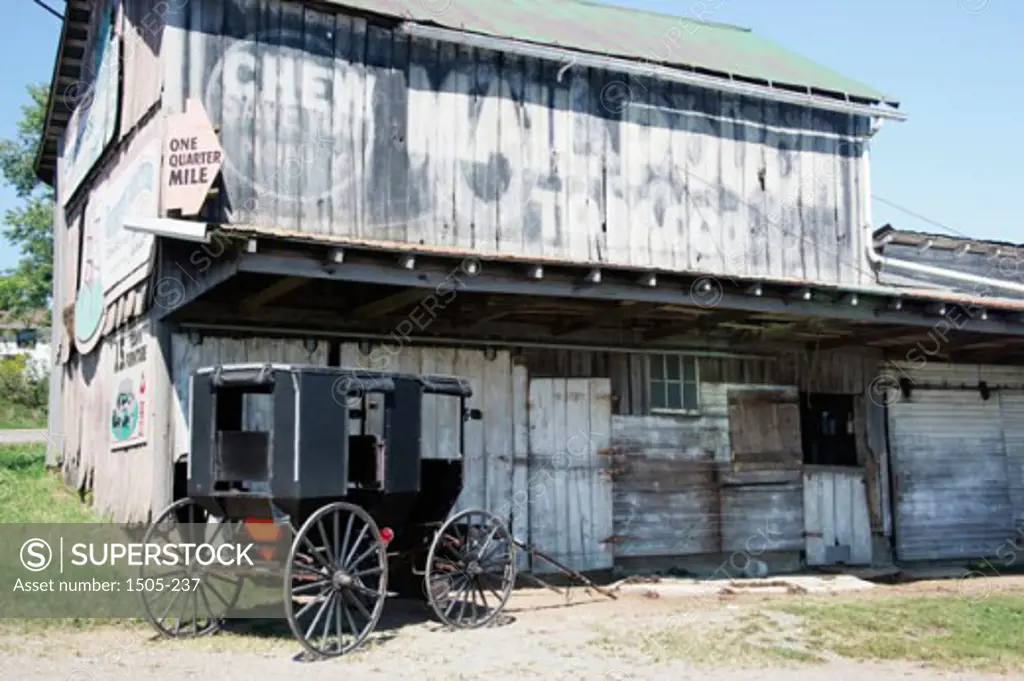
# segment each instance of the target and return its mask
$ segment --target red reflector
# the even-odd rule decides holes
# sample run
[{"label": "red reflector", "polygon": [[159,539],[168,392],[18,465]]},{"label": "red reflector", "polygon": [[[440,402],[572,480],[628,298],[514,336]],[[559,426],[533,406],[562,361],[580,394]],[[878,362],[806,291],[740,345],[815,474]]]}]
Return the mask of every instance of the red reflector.
[{"label": "red reflector", "polygon": [[387,545],[394,539],[394,532],[390,528],[386,527],[381,529],[381,537],[384,544]]},{"label": "red reflector", "polygon": [[261,518],[250,518],[245,521],[245,530],[247,535],[255,542],[275,542],[279,540],[280,536],[280,530],[273,519]]}]

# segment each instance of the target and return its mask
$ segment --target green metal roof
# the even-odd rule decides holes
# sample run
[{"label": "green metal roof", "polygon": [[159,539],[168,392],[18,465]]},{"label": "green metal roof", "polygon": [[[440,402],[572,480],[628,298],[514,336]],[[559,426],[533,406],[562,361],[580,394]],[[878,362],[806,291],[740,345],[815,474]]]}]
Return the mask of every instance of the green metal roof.
[{"label": "green metal roof", "polygon": [[817,64],[743,28],[578,0],[328,0],[333,4],[411,22],[436,25],[449,29],[626,59],[656,63],[686,69],[701,69],[732,77],[766,81],[771,85],[813,89],[857,99],[896,105],[896,101],[875,89]]}]

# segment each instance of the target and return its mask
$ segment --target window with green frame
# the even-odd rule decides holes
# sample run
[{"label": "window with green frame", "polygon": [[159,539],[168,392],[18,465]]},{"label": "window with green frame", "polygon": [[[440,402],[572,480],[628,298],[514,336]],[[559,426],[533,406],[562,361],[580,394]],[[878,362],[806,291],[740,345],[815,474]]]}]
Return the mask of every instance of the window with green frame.
[{"label": "window with green frame", "polygon": [[650,407],[652,411],[669,411],[691,413],[699,411],[698,379],[697,359],[692,356],[673,354],[649,355],[649,391]]}]

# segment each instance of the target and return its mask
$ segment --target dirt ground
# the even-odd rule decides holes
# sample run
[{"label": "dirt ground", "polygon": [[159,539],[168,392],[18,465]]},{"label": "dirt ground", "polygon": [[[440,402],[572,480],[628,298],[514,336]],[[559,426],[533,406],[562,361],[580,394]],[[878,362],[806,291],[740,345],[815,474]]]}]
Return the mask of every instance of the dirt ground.
[{"label": "dirt ground", "polygon": [[[215,678],[222,681],[266,681],[307,677],[319,681],[430,679],[453,681],[477,679],[639,681],[671,679],[734,681],[761,679],[765,681],[861,681],[874,678],[898,678],[904,681],[962,680],[993,681],[1011,676],[942,672],[913,664],[872,664],[829,658],[823,664],[779,659],[777,665],[716,655],[713,641],[710,645],[711,661],[695,666],[680,661],[670,650],[660,655],[648,642],[671,627],[690,626],[695,635],[737,620],[789,595],[750,596],[652,597],[641,592],[622,593],[616,602],[575,590],[570,601],[544,590],[515,591],[502,622],[488,629],[446,632],[429,616],[425,604],[390,601],[371,644],[343,659],[309,663],[299,658],[299,645],[282,632],[228,633],[192,641],[156,640],[146,628],[19,629],[11,622],[0,628],[0,666],[4,678],[22,681],[179,681]],[[871,599],[901,594],[938,594],[980,600],[994,592],[1024,592],[1024,576],[988,580],[920,582],[875,588],[852,595],[813,597]]]}]

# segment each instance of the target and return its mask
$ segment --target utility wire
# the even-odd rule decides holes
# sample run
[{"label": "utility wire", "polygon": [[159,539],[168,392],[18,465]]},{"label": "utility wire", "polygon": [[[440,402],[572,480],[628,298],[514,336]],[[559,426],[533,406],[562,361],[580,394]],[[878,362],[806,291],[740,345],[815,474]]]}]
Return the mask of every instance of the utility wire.
[{"label": "utility wire", "polygon": [[904,207],[894,202],[874,194],[871,196],[876,200],[895,209],[896,210],[910,216],[918,219],[926,223],[944,230],[952,234],[966,239],[975,240],[975,238],[935,220],[929,218]]},{"label": "utility wire", "polygon": [[65,17],[60,13],[44,3],[42,0],[32,0],[32,2],[45,10],[55,17],[63,21]]}]

